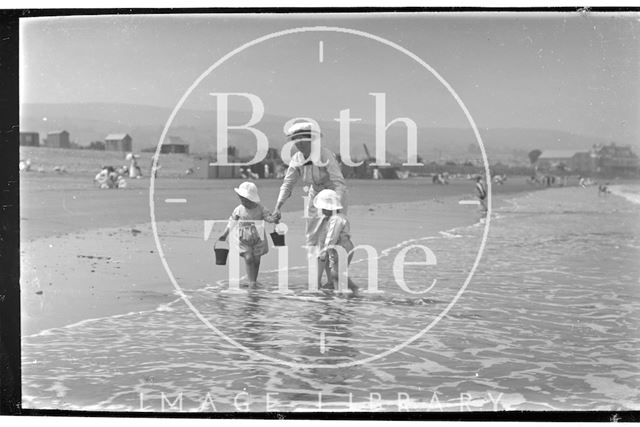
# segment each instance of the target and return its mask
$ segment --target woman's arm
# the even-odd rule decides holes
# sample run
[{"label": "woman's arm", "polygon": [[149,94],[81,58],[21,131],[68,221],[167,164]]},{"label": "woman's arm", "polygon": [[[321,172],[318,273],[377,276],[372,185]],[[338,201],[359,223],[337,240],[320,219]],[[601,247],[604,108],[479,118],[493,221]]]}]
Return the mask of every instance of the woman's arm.
[{"label": "woman's arm", "polygon": [[262,219],[267,222],[272,223],[277,223],[279,219],[280,218],[276,218],[276,215],[272,214],[269,210],[263,207],[262,208]]},{"label": "woman's arm", "polygon": [[274,214],[279,211],[282,206],[286,200],[290,197],[294,186],[300,177],[300,173],[299,168],[291,165],[288,168],[284,178],[283,179],[283,183],[280,188],[280,190],[274,211]]},{"label": "woman's arm", "polygon": [[335,157],[334,153],[329,152],[327,170],[330,180],[334,186],[334,189],[342,201],[343,194],[346,190],[346,186],[344,178],[339,164]]}]

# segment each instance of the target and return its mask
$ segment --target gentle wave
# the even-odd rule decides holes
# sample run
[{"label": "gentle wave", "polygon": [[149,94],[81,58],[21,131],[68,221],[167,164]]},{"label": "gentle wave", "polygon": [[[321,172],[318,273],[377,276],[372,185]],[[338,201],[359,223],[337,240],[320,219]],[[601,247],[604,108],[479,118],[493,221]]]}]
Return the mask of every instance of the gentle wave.
[{"label": "gentle wave", "polygon": [[622,185],[614,185],[609,187],[609,191],[613,194],[624,198],[630,202],[640,206],[640,186]]}]

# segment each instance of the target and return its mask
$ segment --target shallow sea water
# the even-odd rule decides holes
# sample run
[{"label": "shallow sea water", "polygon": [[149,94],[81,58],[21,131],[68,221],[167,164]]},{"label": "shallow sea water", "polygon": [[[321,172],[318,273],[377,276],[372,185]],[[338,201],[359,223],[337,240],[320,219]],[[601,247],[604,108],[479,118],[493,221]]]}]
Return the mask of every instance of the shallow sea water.
[{"label": "shallow sea water", "polygon": [[[276,293],[277,272],[261,272],[262,285],[241,295],[224,294],[225,282],[187,292],[185,296],[205,320],[230,339],[224,339],[201,321],[181,299],[150,311],[90,320],[23,338],[23,407],[100,410],[165,411],[257,411],[378,410],[451,411],[519,409],[542,410],[640,409],[640,292],[640,206],[613,195],[598,197],[595,189],[568,188],[540,191],[514,197],[494,212],[484,255],[469,286],[447,313],[443,314],[463,285],[476,255],[483,229],[479,224],[445,231],[435,236],[417,236],[414,240],[380,251],[379,270],[380,295],[305,294],[307,269],[300,267],[289,270],[290,296]],[[411,294],[398,287],[391,272],[395,256],[406,244],[426,244],[438,257],[438,267],[406,266],[406,283],[413,291],[429,289],[422,294]],[[366,262],[356,256],[351,271],[357,283],[366,289]],[[362,364],[352,364],[387,351],[391,354]],[[419,251],[414,249],[406,259],[420,259]]]}]

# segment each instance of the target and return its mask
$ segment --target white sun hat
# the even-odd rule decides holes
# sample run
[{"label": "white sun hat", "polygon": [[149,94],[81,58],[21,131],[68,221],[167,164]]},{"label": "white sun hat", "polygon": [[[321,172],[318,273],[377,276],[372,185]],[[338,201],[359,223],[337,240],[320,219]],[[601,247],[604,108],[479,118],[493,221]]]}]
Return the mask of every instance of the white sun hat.
[{"label": "white sun hat", "polygon": [[251,182],[244,182],[238,186],[240,187],[233,189],[238,195],[247,199],[255,203],[260,203],[260,199],[257,188],[255,184]]},{"label": "white sun hat", "polygon": [[340,197],[338,195],[334,190],[328,189],[324,189],[318,193],[314,199],[313,203],[315,207],[319,209],[332,210],[332,211],[342,209],[343,207],[340,201]]},{"label": "white sun hat", "polygon": [[285,134],[288,141],[296,140],[296,142],[301,141],[310,141],[322,135],[319,130],[312,122],[306,121],[300,121],[293,124],[286,130]]}]

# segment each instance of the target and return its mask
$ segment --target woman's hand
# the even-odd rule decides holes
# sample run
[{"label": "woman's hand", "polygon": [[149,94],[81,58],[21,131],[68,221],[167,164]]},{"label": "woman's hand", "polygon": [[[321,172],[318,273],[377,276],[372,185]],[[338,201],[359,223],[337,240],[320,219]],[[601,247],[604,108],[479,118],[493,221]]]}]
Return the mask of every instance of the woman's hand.
[{"label": "woman's hand", "polygon": [[274,222],[278,222],[281,218],[282,216],[279,208],[275,208],[272,214],[271,213],[271,217]]}]

